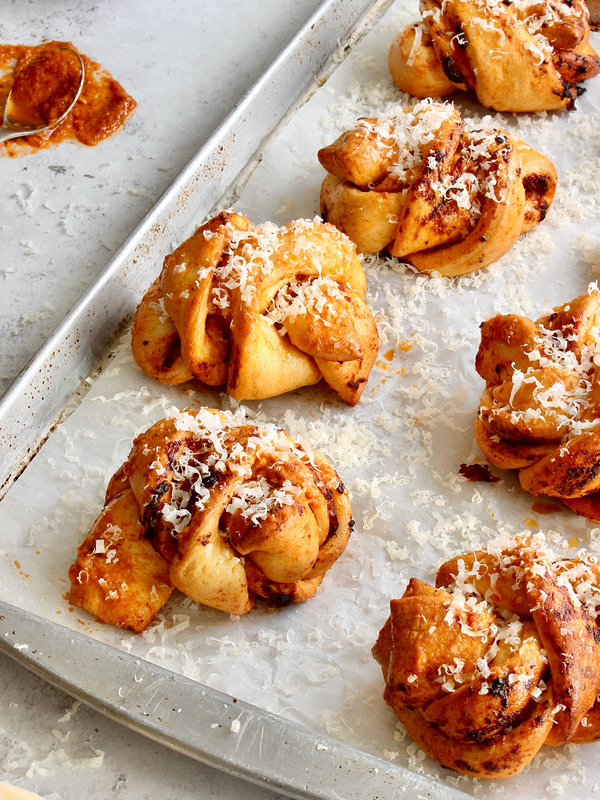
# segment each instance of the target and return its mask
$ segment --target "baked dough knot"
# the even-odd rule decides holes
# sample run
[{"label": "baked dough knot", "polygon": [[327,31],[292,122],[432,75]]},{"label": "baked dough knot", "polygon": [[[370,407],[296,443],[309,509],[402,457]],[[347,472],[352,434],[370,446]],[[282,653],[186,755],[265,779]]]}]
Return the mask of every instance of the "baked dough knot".
[{"label": "baked dough knot", "polygon": [[518,469],[521,486],[533,496],[556,497],[573,510],[595,522],[600,522],[600,293],[596,290],[583,295],[534,322],[519,315],[498,315],[482,324],[480,345],[476,358],[476,369],[487,384],[481,399],[475,429],[476,439],[487,460],[502,469]]},{"label": "baked dough knot", "polygon": [[505,3],[488,0],[420,0],[422,21],[408,26],[397,35],[390,48],[388,62],[392,77],[401,90],[415,97],[443,97],[457,90],[474,90],[480,102],[488,108],[499,111],[530,112],[574,107],[574,101],[582,91],[577,84],[594,76],[600,71],[600,59],[588,40],[590,29],[588,9],[584,0],[522,0]]},{"label": "baked dough knot", "polygon": [[325,573],[345,550],[353,524],[347,491],[330,463],[307,445],[297,444],[287,433],[271,424],[250,424],[241,412],[220,412],[212,409],[174,410],[135,439],[128,459],[109,481],[104,508],[81,546],[68,574],[71,582],[69,601],[107,622],[139,632],[145,629],[176,588],[195,601],[237,615],[251,611],[257,594],[278,606],[302,602],[313,596]]},{"label": "baked dough knot", "polygon": [[242,215],[223,212],[203,225],[166,259],[160,276],[149,289],[136,311],[132,334],[132,351],[139,367],[151,377],[164,384],[180,384],[195,378],[211,386],[227,385],[227,392],[237,400],[256,400],[275,396],[324,380],[351,406],[358,402],[378,353],[379,339],[374,318],[365,303],[366,277],[352,242],[332,226],[319,221],[299,220],[279,228],[271,223],[254,226]]},{"label": "baked dough knot", "polygon": [[465,274],[490,264],[509,251],[521,233],[534,229],[544,218],[556,192],[556,169],[550,160],[502,129],[467,129],[461,115],[452,104],[424,100],[414,106],[393,108],[381,117],[361,119],[333,143],[318,152],[319,161],[328,173],[321,188],[321,214],[351,238],[360,253],[375,253],[384,249],[421,271],[436,271],[447,277]]},{"label": "baked dough knot", "polygon": [[597,616],[600,604],[600,563],[592,557],[560,559],[548,553],[538,539],[523,535],[513,539],[505,535],[484,550],[457,557],[440,566],[435,587],[412,578],[403,596],[390,602],[390,614],[372,651],[382,669],[385,682],[384,696],[419,747],[443,766],[476,778],[504,778],[517,773],[534,757],[543,744],[584,743],[600,739],[600,634]]}]

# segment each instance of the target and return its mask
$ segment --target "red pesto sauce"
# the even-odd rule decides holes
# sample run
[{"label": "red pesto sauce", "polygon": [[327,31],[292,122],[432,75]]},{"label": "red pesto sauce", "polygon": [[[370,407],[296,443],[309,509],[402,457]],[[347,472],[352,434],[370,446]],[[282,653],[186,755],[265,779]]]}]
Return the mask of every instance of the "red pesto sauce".
[{"label": "red pesto sauce", "polygon": [[[63,42],[47,42],[35,47],[19,45],[0,45],[0,107],[3,112],[9,92],[15,82],[15,104],[19,109],[20,115],[32,117],[36,114],[44,121],[59,118],[67,96],[73,97],[73,84],[78,84],[80,69],[77,60],[62,50],[52,54],[50,49],[62,46],[77,50],[72,44]],[[97,63],[80,53],[85,69],[85,80],[79,99],[64,121],[52,130],[29,136],[20,137],[3,143],[0,153],[12,157],[53,147],[65,140],[75,140],[87,146],[94,146],[118,130],[137,103],[111,75]],[[40,59],[26,71],[28,63],[45,51],[49,51],[47,57]],[[23,71],[23,81],[18,81],[18,75]]]},{"label": "red pesto sauce", "polygon": [[10,118],[18,123],[38,126],[56,123],[66,111],[76,95],[81,79],[81,66],[77,57],[73,50],[65,48],[48,48],[27,63],[14,73],[10,105]]}]

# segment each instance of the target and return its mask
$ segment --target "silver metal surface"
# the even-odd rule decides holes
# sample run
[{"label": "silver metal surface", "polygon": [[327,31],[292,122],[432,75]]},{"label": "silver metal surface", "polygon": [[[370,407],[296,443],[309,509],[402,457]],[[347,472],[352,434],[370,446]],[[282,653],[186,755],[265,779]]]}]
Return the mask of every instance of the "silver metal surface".
[{"label": "silver metal surface", "polygon": [[[325,0],[246,96],[190,162],[0,401],[0,497],[28,464],[57,422],[81,400],[86,380],[107,356],[111,344],[127,322],[173,241],[181,239],[181,232],[228,200],[250,174],[267,142],[332,68],[334,51],[361,35],[365,22],[375,21],[393,0]],[[112,718],[172,748],[215,767],[296,798],[360,800],[392,800],[398,798],[466,798],[463,794],[347,745],[225,695],[0,601],[0,648],[61,689]]]},{"label": "silver metal surface", "polygon": [[215,767],[291,797],[313,800],[422,800],[433,797],[442,800],[465,800],[467,795],[328,737],[318,736],[311,730],[100,643],[0,601],[0,649],[56,686],[110,717],[175,750]]},{"label": "silver metal surface", "polygon": [[[85,68],[79,53],[71,48],[63,47],[58,49],[68,50],[76,55],[81,68],[81,75],[79,85],[75,94],[68,107],[61,116],[50,124],[36,127],[36,126],[23,124],[14,119],[12,113],[12,87],[9,93],[4,110],[4,117],[0,129],[0,143],[22,136],[36,134],[55,127],[59,125],[64,120],[79,98],[84,84],[85,74]],[[38,56],[28,63],[31,63],[36,60]]]}]

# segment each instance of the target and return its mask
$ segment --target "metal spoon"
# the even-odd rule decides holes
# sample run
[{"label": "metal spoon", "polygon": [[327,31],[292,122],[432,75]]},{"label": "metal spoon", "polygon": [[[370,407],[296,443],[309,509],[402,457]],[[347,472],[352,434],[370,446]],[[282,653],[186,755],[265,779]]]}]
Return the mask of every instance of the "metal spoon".
[{"label": "metal spoon", "polygon": [[79,61],[81,69],[81,78],[75,94],[69,105],[59,118],[41,126],[19,122],[13,118],[11,111],[12,87],[6,102],[2,124],[0,127],[0,143],[17,137],[30,135],[39,133],[57,126],[64,120],[79,98],[83,87],[85,75],[85,70],[83,62],[79,54],[71,48],[48,48],[41,53],[29,62],[28,66],[39,58],[50,49],[62,49],[74,53]]}]

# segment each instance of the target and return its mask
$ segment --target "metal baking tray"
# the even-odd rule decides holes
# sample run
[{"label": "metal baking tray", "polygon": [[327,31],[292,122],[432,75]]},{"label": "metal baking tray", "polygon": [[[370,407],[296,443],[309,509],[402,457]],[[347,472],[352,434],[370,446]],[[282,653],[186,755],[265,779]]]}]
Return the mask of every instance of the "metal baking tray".
[{"label": "metal baking tray", "polygon": [[[282,51],[276,60],[180,174],[0,401],[0,498],[28,465],[55,426],[77,405],[94,375],[99,373],[115,339],[129,320],[169,245],[192,221],[230,204],[259,161],[263,150],[295,111],[326,78],[352,44],[391,4],[392,0],[325,0]],[[352,747],[139,659],[0,601],[0,647],[10,656],[65,691],[112,718],[176,750],[225,771],[293,797],[333,799],[464,798],[464,794]]]}]

